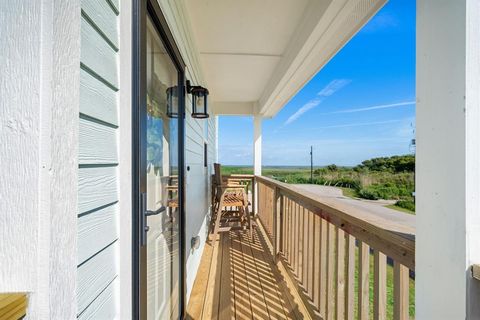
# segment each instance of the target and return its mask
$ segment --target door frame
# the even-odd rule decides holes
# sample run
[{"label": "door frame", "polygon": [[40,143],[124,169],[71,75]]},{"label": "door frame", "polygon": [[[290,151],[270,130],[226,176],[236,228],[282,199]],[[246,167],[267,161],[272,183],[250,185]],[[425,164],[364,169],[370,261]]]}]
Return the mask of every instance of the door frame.
[{"label": "door frame", "polygon": [[146,319],[147,303],[146,286],[147,288],[146,245],[142,244],[142,235],[145,228],[141,202],[141,193],[146,191],[146,173],[144,165],[146,161],[146,152],[142,152],[146,147],[146,87],[146,32],[147,14],[151,18],[169,55],[178,71],[178,87],[179,91],[178,100],[178,176],[179,232],[179,264],[178,268],[179,280],[178,298],[179,318],[184,320],[186,307],[185,240],[185,94],[185,63],[177,46],[160,7],[156,0],[133,0],[132,5],[132,136],[132,319]]}]

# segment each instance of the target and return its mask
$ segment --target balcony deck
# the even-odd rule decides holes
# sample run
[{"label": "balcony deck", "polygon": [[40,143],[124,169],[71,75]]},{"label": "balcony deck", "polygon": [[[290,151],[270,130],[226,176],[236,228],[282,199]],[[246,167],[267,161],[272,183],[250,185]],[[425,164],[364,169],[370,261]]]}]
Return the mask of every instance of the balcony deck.
[{"label": "balcony deck", "polygon": [[219,240],[213,246],[207,242],[200,267],[192,292],[187,311],[188,319],[303,319],[307,317],[307,312],[299,301],[294,290],[289,287],[288,282],[273,260],[271,247],[261,227],[256,227],[251,240],[247,231],[233,231],[222,233]]},{"label": "balcony deck", "polygon": [[233,231],[221,234],[219,241],[206,246],[187,309],[187,317],[192,319],[334,319],[370,318],[407,320],[414,316],[413,297],[414,293],[413,276],[415,269],[415,237],[405,237],[403,232],[392,232],[359,217],[358,209],[316,198],[295,187],[261,176],[255,176],[257,196],[256,228],[251,240],[247,231]]}]

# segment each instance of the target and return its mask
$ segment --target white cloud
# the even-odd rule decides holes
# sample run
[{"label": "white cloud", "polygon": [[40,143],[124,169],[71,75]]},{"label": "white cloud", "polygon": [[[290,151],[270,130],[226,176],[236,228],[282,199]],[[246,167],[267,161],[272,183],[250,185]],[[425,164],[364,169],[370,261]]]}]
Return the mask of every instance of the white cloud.
[{"label": "white cloud", "polygon": [[388,28],[397,27],[399,24],[398,19],[393,15],[389,13],[383,12],[381,12],[372,18],[370,22],[365,25],[361,32],[366,33],[371,33]]},{"label": "white cloud", "polygon": [[309,101],[305,104],[296,112],[288,118],[284,125],[290,124],[295,121],[299,118],[305,113],[322,103],[324,99],[332,95],[339,90],[351,82],[351,80],[345,79],[335,79],[325,86],[321,91],[317,93],[317,97]]},{"label": "white cloud", "polygon": [[395,120],[391,120],[381,121],[371,122],[357,123],[343,124],[337,125],[323,126],[312,128],[311,127],[312,130],[321,129],[340,128],[356,127],[361,126],[368,126],[386,124],[395,123],[403,121],[403,119],[399,119]]},{"label": "white cloud", "polygon": [[363,107],[350,109],[342,110],[326,113],[324,114],[329,114],[350,113],[361,112],[380,109],[393,108],[411,105],[415,105],[416,101],[408,101],[404,102],[379,105],[367,107]]},{"label": "white cloud", "polygon": [[332,81],[318,93],[318,97],[319,96],[327,97],[332,95],[337,91],[351,82],[351,80],[345,79],[336,79]]},{"label": "white cloud", "polygon": [[285,123],[285,125],[287,125],[295,121],[303,115],[303,114],[317,106],[322,102],[324,98],[316,98],[311,100],[304,105],[296,112],[291,116],[289,117]]}]

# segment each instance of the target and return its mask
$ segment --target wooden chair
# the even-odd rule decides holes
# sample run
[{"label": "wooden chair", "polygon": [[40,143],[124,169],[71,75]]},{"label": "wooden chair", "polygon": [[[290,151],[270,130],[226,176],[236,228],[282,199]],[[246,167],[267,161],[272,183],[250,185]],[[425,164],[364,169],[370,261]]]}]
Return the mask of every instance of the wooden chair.
[{"label": "wooden chair", "polygon": [[218,232],[225,232],[234,229],[245,229],[245,223],[250,232],[250,236],[252,236],[252,227],[249,209],[248,194],[247,186],[242,184],[238,181],[230,181],[227,179],[223,179],[221,173],[221,165],[215,162],[214,167],[215,171],[213,185],[213,209],[214,215],[212,218],[214,222],[213,229],[213,241],[216,241]]}]

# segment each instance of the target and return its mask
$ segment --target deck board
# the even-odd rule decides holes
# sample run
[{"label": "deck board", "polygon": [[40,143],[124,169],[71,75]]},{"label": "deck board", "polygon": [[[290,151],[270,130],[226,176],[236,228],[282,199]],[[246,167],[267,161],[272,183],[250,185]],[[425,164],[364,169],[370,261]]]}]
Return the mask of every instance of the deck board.
[{"label": "deck board", "polygon": [[187,309],[187,319],[303,319],[306,314],[304,307],[294,303],[299,299],[295,299],[285,277],[275,263],[271,251],[271,247],[262,228],[255,228],[251,239],[247,231],[233,231],[221,233],[220,238],[214,245],[207,243]]}]

